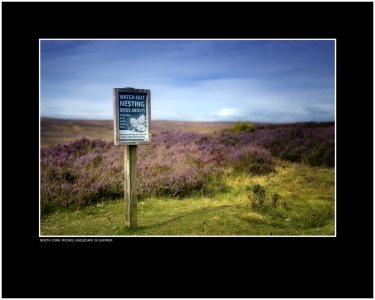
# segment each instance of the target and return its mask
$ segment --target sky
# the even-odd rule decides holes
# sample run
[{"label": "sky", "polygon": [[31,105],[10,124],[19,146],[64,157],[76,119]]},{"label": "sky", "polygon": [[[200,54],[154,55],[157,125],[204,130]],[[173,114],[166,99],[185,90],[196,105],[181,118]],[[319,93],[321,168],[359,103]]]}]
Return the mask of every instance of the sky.
[{"label": "sky", "polygon": [[129,87],[151,90],[151,118],[155,120],[206,121],[244,121],[282,123],[310,121],[335,121],[335,46],[333,40],[40,40],[40,105],[42,117],[49,117],[79,119],[113,119],[112,88]]}]

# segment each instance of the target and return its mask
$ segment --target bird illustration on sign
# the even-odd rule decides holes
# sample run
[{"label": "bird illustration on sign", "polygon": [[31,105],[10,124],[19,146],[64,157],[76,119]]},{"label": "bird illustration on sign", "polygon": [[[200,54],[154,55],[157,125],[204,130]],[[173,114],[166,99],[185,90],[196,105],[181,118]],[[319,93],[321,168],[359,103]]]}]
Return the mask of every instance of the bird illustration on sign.
[{"label": "bird illustration on sign", "polygon": [[146,129],[146,119],[145,115],[141,114],[138,118],[130,118],[130,124],[132,128],[131,130],[133,131],[144,132]]}]

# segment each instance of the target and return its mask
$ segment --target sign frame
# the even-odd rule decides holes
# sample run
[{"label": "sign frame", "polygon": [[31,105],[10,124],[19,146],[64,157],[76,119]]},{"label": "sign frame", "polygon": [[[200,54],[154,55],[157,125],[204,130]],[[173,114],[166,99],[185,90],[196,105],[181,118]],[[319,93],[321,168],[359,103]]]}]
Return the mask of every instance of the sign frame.
[{"label": "sign frame", "polygon": [[[151,143],[151,91],[148,89],[141,89],[126,87],[128,88],[113,88],[113,102],[114,124],[114,145],[132,145],[147,144]],[[146,105],[145,110],[146,108],[147,127],[145,131],[147,132],[148,140],[126,140],[120,139],[120,132],[119,125],[120,127],[119,116],[119,92],[132,93],[136,94],[139,93],[146,94]]]}]

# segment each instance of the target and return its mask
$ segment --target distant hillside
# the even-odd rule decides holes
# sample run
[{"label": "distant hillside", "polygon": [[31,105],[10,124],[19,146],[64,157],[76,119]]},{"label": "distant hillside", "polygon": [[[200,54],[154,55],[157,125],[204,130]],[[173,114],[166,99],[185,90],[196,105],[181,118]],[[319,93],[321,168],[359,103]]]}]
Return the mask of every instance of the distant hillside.
[{"label": "distant hillside", "polygon": [[[44,146],[56,143],[59,143],[83,137],[94,138],[98,138],[108,140],[113,140],[113,120],[77,120],[63,119],[47,118],[43,117],[41,120],[41,145]],[[178,130],[204,133],[208,133],[229,128],[235,123],[231,122],[201,122],[157,121],[151,121],[151,132],[155,134],[165,131]]]},{"label": "distant hillside", "polygon": [[[96,138],[108,140],[113,140],[113,120],[82,120],[60,119],[42,117],[41,120],[41,145],[45,146],[72,140],[84,137],[91,138]],[[164,131],[179,131],[205,133],[210,133],[231,128],[236,122],[199,122],[177,121],[165,121],[155,120],[151,122],[151,131],[154,135]],[[254,123],[258,129],[267,128],[289,127],[290,126],[313,127],[332,126],[334,122],[315,123],[317,122],[307,122],[303,123],[285,124]]]}]

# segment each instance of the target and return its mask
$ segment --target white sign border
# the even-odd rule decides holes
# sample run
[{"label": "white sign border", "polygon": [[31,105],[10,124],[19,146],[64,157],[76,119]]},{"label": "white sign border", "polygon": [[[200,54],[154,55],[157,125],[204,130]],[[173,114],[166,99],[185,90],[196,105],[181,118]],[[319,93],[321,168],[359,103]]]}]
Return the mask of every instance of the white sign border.
[{"label": "white sign border", "polygon": [[[152,137],[151,130],[151,91],[148,89],[126,88],[113,88],[113,114],[114,121],[113,119],[114,129],[114,145],[129,145],[150,144],[151,142],[151,135]],[[147,125],[147,132],[148,140],[140,141],[133,141],[129,140],[129,141],[120,140],[119,137],[120,136],[119,131],[119,110],[118,110],[119,92],[143,93],[146,94],[146,103]]]}]

